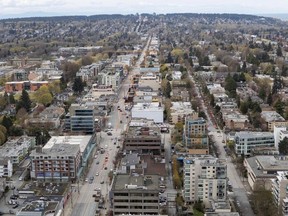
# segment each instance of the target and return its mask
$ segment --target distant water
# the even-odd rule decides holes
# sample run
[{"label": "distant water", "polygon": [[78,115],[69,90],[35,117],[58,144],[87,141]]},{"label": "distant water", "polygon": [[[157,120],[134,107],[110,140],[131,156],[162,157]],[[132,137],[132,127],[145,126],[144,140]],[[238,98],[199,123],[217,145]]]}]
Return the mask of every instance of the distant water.
[{"label": "distant water", "polygon": [[288,21],[288,14],[259,14],[259,16],[263,16],[275,18],[280,19],[284,21]]}]

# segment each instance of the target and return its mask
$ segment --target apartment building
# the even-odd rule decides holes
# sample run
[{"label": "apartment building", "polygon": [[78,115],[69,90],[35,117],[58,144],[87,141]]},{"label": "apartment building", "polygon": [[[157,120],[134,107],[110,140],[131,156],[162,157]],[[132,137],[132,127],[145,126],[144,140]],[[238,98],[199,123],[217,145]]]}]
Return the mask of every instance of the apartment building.
[{"label": "apartment building", "polygon": [[208,155],[197,157],[185,158],[183,162],[184,162],[184,198],[186,202],[190,203],[194,202],[198,200],[202,200],[205,205],[209,205],[209,200],[220,201],[225,201],[227,196],[226,192],[227,188],[227,167],[223,162],[218,159]]},{"label": "apartment building", "polygon": [[48,86],[48,81],[14,81],[12,82],[6,82],[5,85],[5,90],[7,93],[16,92],[22,91],[23,89],[27,91],[36,91],[42,86]]},{"label": "apartment building", "polygon": [[170,108],[171,114],[171,116],[170,123],[174,124],[179,123],[185,123],[185,118],[188,116],[192,116],[192,118],[196,118],[198,117],[198,113],[193,110],[190,102],[172,102],[172,107]]},{"label": "apartment building", "polygon": [[276,177],[278,171],[282,171],[284,172],[288,171],[288,157],[284,156],[261,155],[260,155],[257,156],[245,158],[244,163],[243,163],[247,171],[247,176],[248,182],[253,191],[258,184],[258,186],[260,185],[264,187],[268,190],[271,190],[271,179],[277,178]]},{"label": "apartment building", "polygon": [[164,147],[164,146],[161,141],[161,136],[160,129],[146,127],[142,126],[144,127],[129,127],[129,128],[124,138],[124,141],[123,146],[126,151],[131,151],[136,153],[145,154],[150,154],[159,155]]},{"label": "apartment building", "polygon": [[81,154],[79,145],[61,144],[56,144],[48,148],[37,148],[31,152],[30,157],[32,161],[31,172],[31,178],[39,180],[54,180],[63,181],[76,180],[79,171],[81,167]]},{"label": "apartment building", "polygon": [[76,133],[93,134],[95,130],[95,121],[94,110],[94,106],[87,106],[84,104],[72,104],[69,109],[69,113],[66,115],[65,120],[65,130],[74,133]]},{"label": "apartment building", "polygon": [[185,118],[185,122],[183,134],[183,141],[185,146],[189,149],[204,149],[206,150],[206,154],[208,154],[209,150],[208,143],[208,137],[206,127],[206,120],[203,118],[195,118],[195,116],[189,116]]},{"label": "apartment building", "polygon": [[274,126],[279,127],[288,127],[288,121],[287,121],[279,114],[275,111],[262,111],[261,114],[261,116],[265,121],[267,125],[268,131],[272,131],[273,133],[274,127]]},{"label": "apartment building", "polygon": [[0,177],[11,177],[13,173],[13,166],[11,161],[9,157],[0,157]]},{"label": "apartment building", "polygon": [[287,171],[285,172],[277,172],[277,175],[275,179],[272,179],[272,192],[274,199],[275,204],[279,207],[280,211],[281,212],[283,216],[287,216],[288,214],[288,198],[287,194],[288,190],[288,173]]},{"label": "apartment building", "polygon": [[112,204],[113,215],[157,215],[160,213],[159,206],[159,175],[139,175],[137,174],[133,175],[121,174],[116,175],[111,189],[110,200]]},{"label": "apartment building", "polygon": [[274,134],[271,132],[256,132],[242,131],[240,132],[236,132],[234,139],[235,143],[235,153],[239,155],[243,155],[247,156],[251,155],[251,151],[257,149],[255,148],[272,147],[274,146]]},{"label": "apartment building", "polygon": [[0,157],[9,157],[11,161],[12,164],[19,164],[28,154],[30,149],[34,148],[35,144],[35,137],[34,137],[20,136],[22,137],[10,138],[9,138],[5,144],[0,147]]}]

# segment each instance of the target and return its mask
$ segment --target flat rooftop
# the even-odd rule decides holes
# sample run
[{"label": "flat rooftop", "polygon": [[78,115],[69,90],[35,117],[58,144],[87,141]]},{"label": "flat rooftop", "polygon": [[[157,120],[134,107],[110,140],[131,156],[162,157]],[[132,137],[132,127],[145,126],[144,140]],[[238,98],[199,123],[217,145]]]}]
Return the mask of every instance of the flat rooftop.
[{"label": "flat rooftop", "polygon": [[53,146],[57,144],[60,145],[66,144],[67,146],[65,147],[68,147],[68,145],[79,145],[80,147],[80,152],[84,152],[84,151],[86,148],[92,137],[91,135],[81,135],[79,136],[52,136],[51,138],[43,148],[43,150],[47,149],[51,149]]},{"label": "flat rooftop", "polygon": [[80,148],[79,145],[71,145],[63,143],[64,144],[55,144],[49,148],[42,148],[42,150],[38,151],[37,150],[33,150],[30,155],[33,156],[70,156],[74,156],[78,153]]},{"label": "flat rooftop", "polygon": [[271,132],[254,132],[246,131],[242,131],[240,132],[236,132],[235,136],[240,136],[242,138],[251,138],[260,137],[258,138],[265,137],[273,137],[274,139],[274,134]]},{"label": "flat rooftop", "polygon": [[266,122],[279,121],[285,121],[285,119],[279,114],[275,111],[262,111],[261,114],[262,118],[264,118]]},{"label": "flat rooftop", "polygon": [[158,191],[159,189],[159,175],[144,175],[146,176],[140,175],[135,173],[134,175],[122,174],[118,174],[115,179],[114,181],[113,188],[115,190],[126,190],[130,188],[130,190],[142,190],[140,189],[149,190],[153,190]]}]

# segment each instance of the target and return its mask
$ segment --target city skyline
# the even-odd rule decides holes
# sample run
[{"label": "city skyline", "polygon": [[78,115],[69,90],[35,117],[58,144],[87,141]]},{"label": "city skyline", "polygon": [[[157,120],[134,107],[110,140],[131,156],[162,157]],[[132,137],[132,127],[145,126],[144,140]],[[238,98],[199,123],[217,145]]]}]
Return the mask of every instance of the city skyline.
[{"label": "city skyline", "polygon": [[158,14],[175,13],[226,13],[249,14],[255,15],[272,14],[287,14],[288,1],[274,0],[273,3],[269,0],[255,0],[252,2],[248,0],[236,1],[220,0],[222,1],[208,0],[194,0],[192,3],[191,0],[180,0],[176,1],[168,0],[165,1],[159,0],[155,2],[140,0],[141,1],[125,0],[127,1],[113,0],[100,1],[86,0],[79,1],[73,0],[40,0],[36,1],[32,0],[0,0],[0,6],[1,10],[0,14],[0,18],[28,17],[41,16],[55,16],[78,15],[116,14],[156,13]]}]

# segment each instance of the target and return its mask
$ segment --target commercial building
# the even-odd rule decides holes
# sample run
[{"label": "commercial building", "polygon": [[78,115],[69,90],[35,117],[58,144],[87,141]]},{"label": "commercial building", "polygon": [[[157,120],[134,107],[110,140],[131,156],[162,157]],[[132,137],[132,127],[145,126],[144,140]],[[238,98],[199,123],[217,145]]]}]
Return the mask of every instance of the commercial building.
[{"label": "commercial building", "polygon": [[61,144],[56,144],[48,148],[38,148],[32,151],[30,155],[32,162],[31,173],[31,178],[39,180],[56,180],[63,181],[76,180],[81,166],[81,158],[80,147],[79,145]]},{"label": "commercial building", "polygon": [[95,121],[94,110],[94,106],[87,106],[84,104],[72,104],[69,109],[69,113],[66,115],[65,122],[65,130],[70,131],[73,133],[93,134],[95,130]]},{"label": "commercial building", "polygon": [[280,171],[288,171],[288,158],[285,156],[280,156],[262,155],[258,155],[260,156],[249,157],[244,159],[244,165],[247,171],[247,176],[248,182],[253,191],[258,184],[258,186],[260,185],[265,187],[266,189],[270,190],[271,188],[271,179],[276,178],[277,172]]},{"label": "commercial building", "polygon": [[151,119],[156,123],[163,123],[164,119],[163,112],[164,112],[164,108],[161,103],[136,103],[131,110],[131,114],[132,118],[144,118]]},{"label": "commercial building", "polygon": [[113,215],[121,215],[125,214],[130,215],[157,215],[160,213],[159,206],[159,175],[152,175],[146,176],[135,174],[137,175],[118,174],[116,175],[111,189],[111,193],[110,198],[112,205]]},{"label": "commercial building", "polygon": [[235,153],[239,155],[243,155],[247,156],[251,155],[251,151],[257,149],[255,148],[272,147],[274,146],[274,134],[271,132],[254,132],[242,131],[240,132],[236,132],[234,139],[235,143]]},{"label": "commercial building", "polygon": [[183,134],[183,141],[186,148],[191,149],[205,149],[205,154],[209,154],[208,137],[206,129],[206,120],[202,118],[194,118],[197,116],[189,116],[185,118],[185,122]]},{"label": "commercial building", "polygon": [[288,121],[287,121],[279,114],[275,111],[262,111],[261,114],[261,116],[265,121],[267,125],[268,130],[273,132],[274,128],[274,126],[279,127],[288,127]]},{"label": "commercial building", "polygon": [[209,200],[220,201],[226,201],[227,193],[226,195],[227,185],[227,167],[223,162],[218,159],[208,155],[197,157],[185,158],[183,162],[184,162],[184,198],[186,202],[190,203],[195,201],[202,200],[205,205],[209,205]]},{"label": "commercial building", "polygon": [[93,150],[96,145],[95,136],[56,136],[51,138],[43,148],[37,148],[31,152],[30,156],[32,161],[31,177],[36,179],[43,180],[49,179],[63,181],[74,180],[82,174],[83,168],[88,165],[88,160]]},{"label": "commercial building", "polygon": [[275,204],[279,207],[280,211],[284,216],[288,215],[288,198],[287,194],[288,186],[288,173],[287,171],[285,172],[277,172],[277,174],[276,178],[272,179],[272,192],[274,199]]},{"label": "commercial building", "polygon": [[123,146],[126,151],[131,151],[136,153],[145,154],[149,154],[160,155],[161,151],[164,147],[161,141],[161,136],[160,129],[159,127],[157,131],[156,128],[142,127],[131,127],[131,125],[125,135],[124,139]]},{"label": "commercial building", "polygon": [[13,173],[13,166],[11,161],[9,157],[0,157],[0,177],[11,177]]}]

